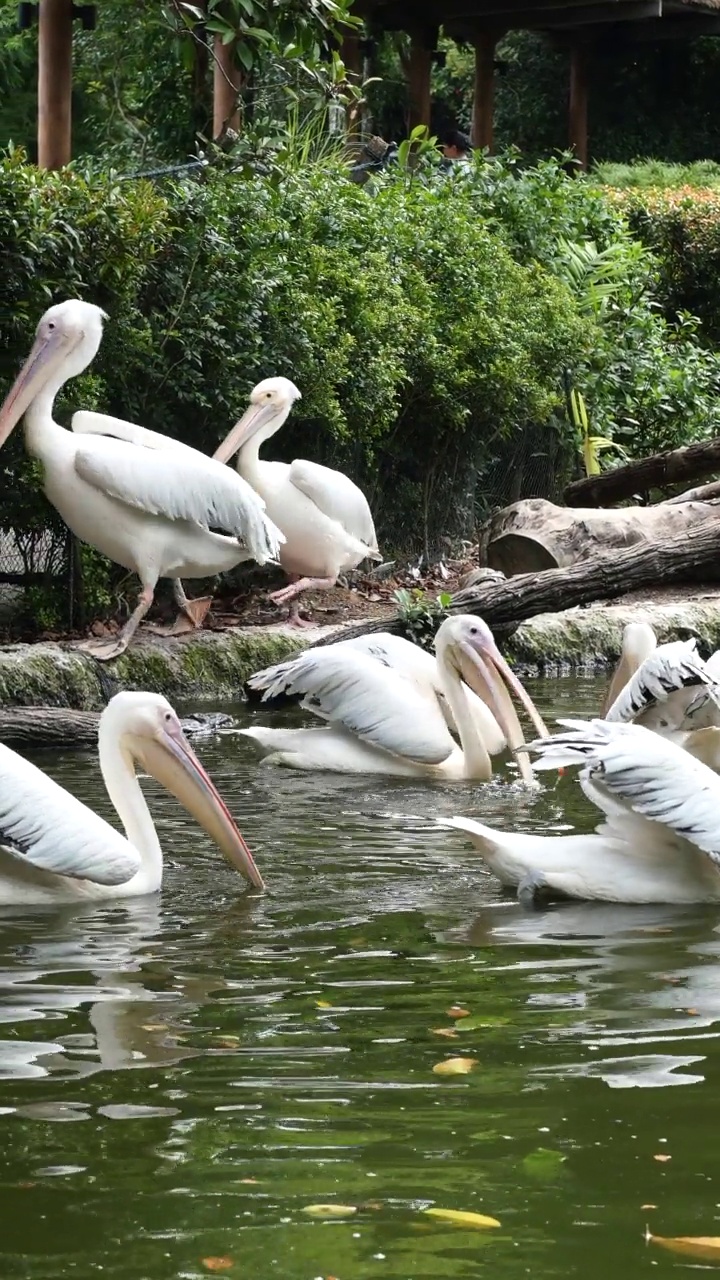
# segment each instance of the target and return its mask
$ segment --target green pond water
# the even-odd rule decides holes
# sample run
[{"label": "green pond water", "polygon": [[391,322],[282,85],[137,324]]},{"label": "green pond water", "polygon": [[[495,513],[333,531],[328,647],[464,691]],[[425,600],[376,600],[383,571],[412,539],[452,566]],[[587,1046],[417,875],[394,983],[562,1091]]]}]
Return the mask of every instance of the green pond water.
[{"label": "green pond water", "polygon": [[[195,743],[251,843],[269,886],[266,895],[250,893],[168,795],[151,792],[168,868],[159,898],[62,912],[31,909],[0,913],[0,1277],[4,1280],[189,1280],[214,1274],[247,1280],[451,1280],[660,1275],[713,1267],[713,1262],[673,1253],[644,1240],[645,1224],[662,1236],[720,1236],[720,1043],[720,910],[570,904],[528,914],[502,893],[460,835],[433,826],[436,816],[476,812],[492,825],[590,829],[593,815],[571,776],[546,780],[539,795],[521,791],[505,768],[491,785],[446,787],[392,780],[304,775],[258,767],[250,743],[221,735]],[[600,703],[601,680],[528,682],[544,714],[592,713]],[[92,755],[38,756],[45,769],[104,814],[110,812]],[[485,1232],[447,1224],[421,1212],[432,1206],[492,1215],[502,1226]],[[472,1074],[447,1078],[432,1067],[450,1055],[477,1058]],[[356,1210],[342,1219],[315,1219],[304,1209],[334,1202]],[[454,1005],[471,1010],[464,1021],[448,1015]],[[433,1032],[458,1026],[454,1040]]]}]

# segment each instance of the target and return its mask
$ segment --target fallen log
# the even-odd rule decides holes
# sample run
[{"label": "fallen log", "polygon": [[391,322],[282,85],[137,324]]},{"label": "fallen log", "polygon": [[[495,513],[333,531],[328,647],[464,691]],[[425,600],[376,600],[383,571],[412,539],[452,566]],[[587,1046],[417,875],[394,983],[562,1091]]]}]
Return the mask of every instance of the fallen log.
[{"label": "fallen log", "polygon": [[[52,749],[68,750],[97,749],[100,712],[78,711],[65,708],[34,708],[0,708],[0,742],[22,753],[27,750]],[[219,728],[232,722],[232,717],[220,713],[200,713],[180,721],[187,736],[197,736],[214,732]]]},{"label": "fallen log", "polygon": [[489,568],[502,572],[507,577],[554,568],[567,568],[571,565],[610,551],[622,550],[651,541],[663,541],[681,534],[713,517],[717,509],[708,503],[688,502],[678,505],[662,504],[646,507],[628,507],[604,510],[560,507],[544,499],[525,499],[493,513],[483,530],[481,540],[485,562]]},{"label": "fallen log", "polygon": [[663,503],[658,505],[672,505],[694,501],[705,502],[717,499],[720,499],[720,480],[715,480],[706,484],[696,487],[669,498],[665,499]]},{"label": "fallen log", "polygon": [[40,748],[72,749],[97,748],[99,712],[75,711],[65,708],[0,708],[0,742],[17,750]]},{"label": "fallen log", "polygon": [[600,474],[575,481],[568,485],[563,495],[566,504],[575,507],[599,507],[630,498],[647,490],[698,478],[720,470],[720,437],[710,441],[700,442],[647,457]]},{"label": "fallen log", "polygon": [[[720,561],[720,516],[716,516],[680,535],[660,542],[649,542],[577,563],[568,568],[525,574],[501,583],[492,582],[464,590],[450,606],[451,612],[476,613],[483,617],[493,630],[507,634],[525,620],[541,613],[558,611],[620,596],[639,589],[717,577]],[[403,626],[401,616],[394,616],[343,631],[342,639],[383,631],[400,632]],[[331,643],[335,637],[317,643]]]}]

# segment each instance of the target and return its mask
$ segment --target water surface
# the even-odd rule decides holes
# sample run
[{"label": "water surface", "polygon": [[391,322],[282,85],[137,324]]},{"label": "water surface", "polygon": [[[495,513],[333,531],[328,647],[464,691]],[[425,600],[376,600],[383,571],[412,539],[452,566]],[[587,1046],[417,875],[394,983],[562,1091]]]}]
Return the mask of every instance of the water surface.
[{"label": "water surface", "polygon": [[[574,904],[529,914],[503,895],[460,835],[433,826],[435,816],[477,812],[489,823],[535,829],[591,828],[592,812],[569,776],[531,796],[516,787],[508,770],[486,787],[297,774],[257,767],[251,745],[224,735],[196,744],[255,851],[269,887],[264,896],[249,892],[169,798],[149,784],[168,866],[163,894],[156,899],[70,910],[23,909],[0,914],[0,1187],[3,1205],[0,1257],[1,1279],[191,1280],[217,1273],[246,1280],[473,1280],[632,1277],[713,1265],[644,1244],[645,1223],[659,1235],[720,1236],[720,1154],[715,1130],[720,1092],[717,1020],[720,1015],[720,912],[715,908],[630,908]],[[601,701],[601,681],[539,681],[532,690],[546,715],[593,712]],[[92,755],[37,757],[42,766],[105,815],[109,810]],[[503,1224],[492,1233],[456,1228],[423,1216],[428,1205],[491,1214]],[[478,1059],[471,1075],[443,1079],[431,1069],[451,1054]],[[306,1206],[333,1202],[355,1208],[355,1214],[328,1222],[307,1216]],[[447,1014],[454,1006],[470,1009],[469,1027]],[[456,1039],[434,1034],[457,1026]]]}]

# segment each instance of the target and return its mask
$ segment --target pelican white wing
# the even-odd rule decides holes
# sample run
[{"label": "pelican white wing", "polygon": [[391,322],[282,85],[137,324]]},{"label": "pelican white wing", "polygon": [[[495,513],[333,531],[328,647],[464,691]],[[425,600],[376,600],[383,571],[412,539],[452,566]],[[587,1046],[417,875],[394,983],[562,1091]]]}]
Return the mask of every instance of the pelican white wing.
[{"label": "pelican white wing", "polygon": [[[708,855],[714,863],[720,865],[720,778],[714,771],[672,742],[641,726],[630,724],[614,724],[601,720],[590,721],[560,720],[567,732],[533,742],[529,748],[540,757],[533,763],[536,770],[584,764],[583,776],[592,788],[592,798],[603,807],[601,793],[605,789],[613,798],[621,800],[631,812],[660,824]],[[611,814],[617,814],[616,808],[611,806]]]},{"label": "pelican white wing", "polygon": [[456,747],[434,695],[426,696],[416,682],[367,654],[338,646],[313,650],[254,675],[248,682],[251,688],[262,690],[267,698],[285,694],[302,696],[304,707],[331,723],[342,725],[364,741],[390,753],[421,764],[441,764]]},{"label": "pelican white wing", "polygon": [[657,731],[687,728],[696,724],[696,715],[709,699],[716,705],[719,692],[712,674],[707,665],[698,655],[696,641],[692,639],[661,645],[643,662],[610,707],[605,716],[606,721],[617,723],[638,722]]},{"label": "pelican white wing", "polygon": [[113,437],[145,448],[186,453],[196,459],[206,457],[197,450],[175,439],[136,424],[109,415],[87,410],[79,410],[73,416],[71,423],[71,430],[77,434],[87,434]]},{"label": "pelican white wing", "polygon": [[[430,689],[435,693],[447,725],[453,732],[457,732],[457,727],[439,678],[437,662],[428,651],[400,636],[387,632],[379,632],[336,642],[336,646],[348,646],[366,653],[414,680],[425,693]],[[507,744],[504,734],[490,709],[469,685],[465,683],[464,694],[470,706],[472,714],[490,755],[495,755],[504,750]]]},{"label": "pelican white wing", "polygon": [[337,521],[347,533],[365,545],[369,550],[379,556],[376,533],[368,502],[360,489],[344,474],[308,460],[294,460],[290,467],[290,482],[314,503],[327,516]]},{"label": "pelican white wing", "polygon": [[60,875],[88,880],[105,885],[119,885],[131,880],[141,867],[140,855],[119,832],[29,762],[5,746],[0,744],[0,847],[26,865]]},{"label": "pelican white wing", "polygon": [[205,527],[220,529],[236,537],[260,564],[277,559],[284,537],[265,513],[263,501],[236,472],[186,446],[167,448],[135,443],[104,435],[91,435],[77,450],[74,463],[77,474],[93,487],[135,508],[171,519],[192,521]]}]

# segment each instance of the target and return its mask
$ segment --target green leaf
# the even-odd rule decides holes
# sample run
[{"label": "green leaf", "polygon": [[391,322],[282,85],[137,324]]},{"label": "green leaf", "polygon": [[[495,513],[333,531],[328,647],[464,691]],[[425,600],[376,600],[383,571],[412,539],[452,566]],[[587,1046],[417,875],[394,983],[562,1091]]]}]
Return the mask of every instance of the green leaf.
[{"label": "green leaf", "polygon": [[557,1150],[541,1148],[525,1156],[522,1162],[523,1169],[530,1176],[539,1180],[549,1180],[557,1177],[567,1157]]}]

